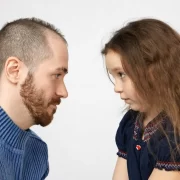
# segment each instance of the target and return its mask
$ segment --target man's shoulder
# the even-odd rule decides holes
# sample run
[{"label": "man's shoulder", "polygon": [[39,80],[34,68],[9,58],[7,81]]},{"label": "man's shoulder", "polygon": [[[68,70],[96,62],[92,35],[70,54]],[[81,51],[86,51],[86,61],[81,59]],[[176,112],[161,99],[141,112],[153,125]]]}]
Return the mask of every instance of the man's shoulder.
[{"label": "man's shoulder", "polygon": [[34,131],[30,130],[28,130],[30,134],[30,137],[26,144],[26,148],[30,150],[31,148],[32,150],[32,148],[38,152],[41,152],[41,157],[42,155],[44,156],[48,156],[48,147],[45,141],[42,140]]},{"label": "man's shoulder", "polygon": [[31,138],[37,139],[36,140],[41,142],[45,144],[47,143],[37,134],[37,133],[30,129],[28,130],[31,135],[30,134]]}]

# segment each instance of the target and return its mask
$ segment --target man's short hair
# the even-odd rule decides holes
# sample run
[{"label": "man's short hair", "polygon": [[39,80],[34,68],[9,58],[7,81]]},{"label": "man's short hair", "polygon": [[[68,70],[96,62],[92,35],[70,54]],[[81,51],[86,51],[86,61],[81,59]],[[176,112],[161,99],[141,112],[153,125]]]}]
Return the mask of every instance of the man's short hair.
[{"label": "man's short hair", "polygon": [[51,49],[48,44],[47,35],[48,31],[54,33],[60,37],[66,44],[67,42],[61,32],[57,29],[51,24],[40,19],[34,18],[21,18],[8,23],[4,25],[0,31],[0,74],[2,73],[4,66],[5,63],[8,58],[12,56],[17,58],[22,61],[30,68],[37,65],[38,62],[48,58],[53,55],[52,54]]}]

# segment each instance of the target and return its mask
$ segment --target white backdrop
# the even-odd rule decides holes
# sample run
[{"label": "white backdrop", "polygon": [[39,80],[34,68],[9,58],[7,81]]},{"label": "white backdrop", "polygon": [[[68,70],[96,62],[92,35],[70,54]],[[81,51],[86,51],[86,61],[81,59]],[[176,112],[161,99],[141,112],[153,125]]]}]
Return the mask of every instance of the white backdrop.
[{"label": "white backdrop", "polygon": [[150,0],[75,0],[32,0],[28,1],[24,0],[0,0],[0,26],[9,21],[22,17],[36,17],[41,18],[52,23],[62,31],[69,44],[69,52],[70,56],[69,63],[69,73],[66,78],[66,82],[69,93],[68,99],[64,100],[59,107],[52,124],[45,128],[37,127],[32,128],[48,143],[49,151],[50,173],[47,180],[109,180],[111,179],[116,159],[115,133],[122,116],[123,102],[120,100],[119,95],[114,94],[113,88],[106,75],[102,57],[100,53],[102,47],[108,38],[110,33],[120,27],[125,23],[136,18],[151,17],[158,18],[168,23],[180,32],[180,2],[177,0]]}]

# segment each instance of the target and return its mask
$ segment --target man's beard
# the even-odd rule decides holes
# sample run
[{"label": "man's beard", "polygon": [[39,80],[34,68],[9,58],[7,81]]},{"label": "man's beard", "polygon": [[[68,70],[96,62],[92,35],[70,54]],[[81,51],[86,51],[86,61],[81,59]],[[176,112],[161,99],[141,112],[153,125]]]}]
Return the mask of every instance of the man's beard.
[{"label": "man's beard", "polygon": [[[22,98],[24,104],[27,108],[34,121],[35,124],[43,126],[46,126],[51,123],[52,119],[53,119],[53,115],[56,111],[56,109],[55,108],[49,109],[52,111],[48,113],[48,107],[51,105],[58,105],[60,102],[60,98],[52,99],[48,101],[45,97],[45,94],[43,90],[37,90],[37,89],[34,84],[34,82],[33,75],[29,73],[28,74],[25,80],[25,81],[21,86],[20,94]],[[46,101],[48,102],[46,103],[45,103]]]}]

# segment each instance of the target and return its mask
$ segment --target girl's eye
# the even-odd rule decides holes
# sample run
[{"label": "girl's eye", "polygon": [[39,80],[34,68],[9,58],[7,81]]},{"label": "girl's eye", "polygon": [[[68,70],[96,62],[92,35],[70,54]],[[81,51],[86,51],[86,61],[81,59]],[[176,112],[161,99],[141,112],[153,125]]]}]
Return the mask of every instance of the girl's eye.
[{"label": "girl's eye", "polygon": [[124,73],[120,72],[118,73],[121,78],[123,78],[127,75]]}]

